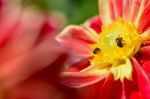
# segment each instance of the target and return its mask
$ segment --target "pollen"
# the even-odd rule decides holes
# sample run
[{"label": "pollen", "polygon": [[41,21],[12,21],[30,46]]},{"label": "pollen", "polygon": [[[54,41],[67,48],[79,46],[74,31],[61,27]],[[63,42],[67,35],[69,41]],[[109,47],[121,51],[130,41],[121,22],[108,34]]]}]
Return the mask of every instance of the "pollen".
[{"label": "pollen", "polygon": [[113,73],[116,80],[118,79],[123,80],[124,78],[131,79],[132,73],[132,66],[130,62],[130,58],[134,56],[140,48],[141,44],[141,42],[139,34],[135,26],[132,22],[127,22],[122,19],[123,18],[118,18],[117,20],[110,24],[106,25],[102,27],[102,31],[99,35],[99,41],[92,45],[91,49],[93,50],[93,55],[92,53],[93,58],[90,60],[92,64],[93,64],[99,69],[106,69],[107,67],[108,72]]}]

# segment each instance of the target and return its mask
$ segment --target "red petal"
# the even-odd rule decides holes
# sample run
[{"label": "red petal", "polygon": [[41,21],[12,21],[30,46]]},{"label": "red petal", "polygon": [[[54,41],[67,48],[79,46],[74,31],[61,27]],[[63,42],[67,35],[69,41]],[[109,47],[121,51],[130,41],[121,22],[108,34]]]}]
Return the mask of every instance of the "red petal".
[{"label": "red petal", "polygon": [[[68,68],[65,71],[67,71],[67,72],[78,72],[86,68],[90,65],[90,61],[89,60],[90,58],[85,58],[84,59],[83,58],[77,61],[73,62],[71,61],[71,62],[69,62],[70,63],[70,66],[68,66]],[[79,58],[79,57],[76,57],[76,58]],[[70,57],[69,57],[70,58]],[[70,60],[69,61],[70,61]],[[69,65],[69,64],[68,64]]]},{"label": "red petal", "polygon": [[90,63],[88,59],[84,59],[86,60],[82,60],[70,66],[66,66],[66,67],[61,76],[60,77],[61,82],[68,86],[69,86],[73,87],[78,88],[90,85],[104,79],[108,74],[104,73],[106,74],[91,73],[94,71],[94,65],[93,67],[88,65],[90,65]]},{"label": "red petal", "polygon": [[150,40],[143,42],[142,46],[150,46]]},{"label": "red petal", "polygon": [[[133,97],[133,95],[136,95],[134,93],[136,93],[139,92],[138,83],[136,82],[136,77],[134,77],[134,73],[133,76],[132,76],[133,78],[132,78],[132,81],[129,81],[130,80],[124,79],[124,82],[123,82],[123,89],[124,89],[124,98],[121,99],[132,99],[131,97]],[[137,98],[137,99],[140,99],[140,98]],[[137,96],[137,97],[139,97]],[[134,98],[133,98],[134,99]]]},{"label": "red petal", "polygon": [[90,19],[86,22],[87,26],[89,26],[90,27],[98,33],[102,32],[101,31],[102,22],[99,16],[96,16]]},{"label": "red petal", "polygon": [[82,99],[119,99],[121,98],[121,94],[122,90],[121,83],[120,81],[114,81],[113,77],[112,75],[108,75],[110,76],[106,77],[106,79],[99,82],[95,84],[91,85],[87,87],[82,88],[81,91],[79,88],[79,93],[82,93],[80,94],[84,96],[82,97],[86,97]]},{"label": "red petal", "polygon": [[[143,99],[143,98],[140,92],[132,92],[130,99]],[[127,97],[127,99],[128,99],[128,98]]]},{"label": "red petal", "polygon": [[140,91],[144,99],[150,99],[150,93],[149,95],[150,91],[150,80],[145,72],[140,65],[136,60],[137,59],[132,58],[132,62],[135,68],[137,75],[137,79],[139,86]]},{"label": "red petal", "polygon": [[20,84],[16,84],[18,85],[10,88],[6,88],[8,89],[7,92],[6,99],[81,99],[78,96],[77,92],[76,94],[76,89],[69,88],[61,84],[60,83],[57,79],[58,74],[57,74],[59,71],[59,69],[63,63],[64,59],[63,60],[61,59],[65,57],[61,57],[54,63],[50,66],[36,73],[28,78],[27,80],[23,81],[24,82]]},{"label": "red petal", "polygon": [[150,57],[150,46],[144,46],[146,47],[142,47],[140,51],[140,55],[142,55],[144,57]]},{"label": "red petal", "polygon": [[100,91],[99,95],[98,95],[100,99],[102,98],[103,99],[120,99],[121,98],[122,90],[122,85],[120,81],[118,80],[119,81],[114,81],[113,76],[112,78],[111,76],[107,78],[103,85],[102,89]]},{"label": "red petal", "polygon": [[[84,87],[78,89],[78,92],[81,97],[81,99],[99,99],[98,96],[102,87],[105,80],[105,79],[102,80],[94,84]],[[100,97],[100,99],[101,99],[101,98]]]},{"label": "red petal", "polygon": [[138,29],[141,33],[145,31],[149,28],[150,28],[150,12],[149,14],[150,10],[150,3],[145,9],[140,19],[140,20],[139,24]]},{"label": "red petal", "polygon": [[138,58],[137,56],[137,59],[141,66],[142,66],[146,73],[150,74],[150,46],[146,46],[142,47],[139,53],[140,54]]},{"label": "red petal", "polygon": [[149,78],[150,76],[150,60],[145,62],[142,64],[142,66],[145,71],[145,72],[149,74]]},{"label": "red petal", "polygon": [[62,79],[60,79],[62,83],[63,83],[68,86],[76,88],[78,88],[90,85],[102,80],[103,79],[106,77],[102,75],[103,76],[88,76],[84,77],[78,76],[65,76],[60,78]]}]

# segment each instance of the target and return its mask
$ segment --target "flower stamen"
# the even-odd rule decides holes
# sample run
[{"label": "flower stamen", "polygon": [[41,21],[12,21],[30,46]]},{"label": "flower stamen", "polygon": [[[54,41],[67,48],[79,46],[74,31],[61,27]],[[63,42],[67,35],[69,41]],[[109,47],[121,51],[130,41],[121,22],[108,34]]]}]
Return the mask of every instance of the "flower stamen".
[{"label": "flower stamen", "polygon": [[[94,44],[90,45],[93,51],[93,57],[94,58],[90,59],[92,65],[93,63],[96,67],[97,68],[101,70],[102,69],[107,69],[109,73],[110,72],[114,74],[114,78],[117,80],[118,79],[122,80],[124,78],[131,78],[132,74],[132,65],[130,61],[130,58],[134,56],[140,48],[141,43],[141,39],[138,32],[133,23],[129,22],[125,22],[121,17],[114,22],[105,26],[102,27],[102,33],[99,34],[99,41],[98,41]],[[126,69],[125,72],[121,72],[125,69]],[[128,72],[128,74],[125,73]],[[109,65],[110,64],[112,65]]]}]

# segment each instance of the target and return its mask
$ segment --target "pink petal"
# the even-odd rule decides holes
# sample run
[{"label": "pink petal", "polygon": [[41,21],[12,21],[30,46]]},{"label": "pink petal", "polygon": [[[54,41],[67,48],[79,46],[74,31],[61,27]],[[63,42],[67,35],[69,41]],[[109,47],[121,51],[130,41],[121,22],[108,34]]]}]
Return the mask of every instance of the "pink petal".
[{"label": "pink petal", "polygon": [[[1,84],[5,86],[5,87],[12,86],[16,85],[17,84],[25,79],[35,72],[36,72],[48,66],[52,63],[62,54],[64,49],[59,49],[58,45],[54,39],[54,34],[51,33],[53,32],[50,27],[51,26],[47,26],[51,23],[55,22],[57,21],[49,22],[53,20],[48,18],[52,18],[52,16],[44,15],[47,13],[45,12],[40,12],[39,10],[28,8],[23,8],[19,5],[15,5],[15,3],[10,3],[5,0],[7,2],[5,6],[2,6],[2,9],[0,9],[0,30],[1,28],[0,35],[0,54],[4,57],[0,57],[0,61],[1,67],[0,72],[0,78]],[[60,26],[55,26],[55,32],[61,28],[62,26],[58,25]],[[57,15],[54,17],[57,18]],[[44,33],[46,33],[47,32],[46,36]],[[45,23],[47,23],[46,25],[45,27]],[[43,34],[45,35],[40,35]]]},{"label": "pink petal", "polygon": [[99,11],[100,15],[102,18],[102,23],[105,24],[111,23],[113,20],[112,16],[115,14],[113,12],[115,11],[111,11],[114,9],[111,10],[111,5],[110,0],[104,0],[106,1],[102,0],[99,0]]},{"label": "pink petal", "polygon": [[19,82],[25,79],[29,76],[35,72],[39,71],[39,70],[44,68],[48,66],[53,62],[54,62],[57,57],[61,54],[62,54],[62,50],[61,50],[56,46],[55,42],[53,42],[51,37],[48,37],[48,38],[44,40],[36,46],[33,49],[21,54],[16,57],[10,59],[4,62],[3,63],[1,66],[1,71],[0,69],[1,75],[0,73],[0,78],[3,82],[4,86],[13,86]]},{"label": "pink petal", "polygon": [[20,8],[17,7],[19,6],[13,6],[13,11],[10,5],[6,5],[3,7],[2,8],[0,16],[1,17],[0,20],[0,31],[1,29],[0,33],[1,37],[0,35],[0,47],[1,47],[7,42],[8,38],[12,36],[14,33],[14,31],[17,27],[19,23],[21,16],[22,13]]},{"label": "pink petal", "polygon": [[144,10],[140,18],[140,19],[139,23],[138,28],[141,33],[145,31],[149,28],[150,28],[150,13],[149,15],[150,9],[150,3]]},{"label": "pink petal", "polygon": [[90,27],[98,33],[102,32],[101,31],[102,22],[100,17],[98,16],[96,16],[90,19],[86,22],[86,25]]},{"label": "pink petal", "polygon": [[112,15],[111,15],[113,19],[117,18],[118,17],[122,17],[123,15],[123,1],[121,0],[110,0],[110,4]]},{"label": "pink petal", "polygon": [[[1,49],[0,53],[4,54],[3,60],[7,60],[9,58],[15,57],[17,55],[25,52],[26,51],[30,50],[36,42],[40,32],[40,30],[42,26],[44,20],[43,16],[39,13],[35,11],[31,11],[31,10],[29,11],[25,11],[23,12],[18,24],[17,29],[16,27],[14,31],[13,32],[12,30],[13,34],[8,40],[4,47]],[[26,21],[28,20],[33,20],[31,21]],[[32,22],[35,21],[34,23]]]},{"label": "pink petal", "polygon": [[123,4],[122,3],[123,7],[122,5],[123,9],[123,17],[125,20],[132,21],[134,22],[136,26],[138,26],[140,18],[142,14],[142,13],[149,3],[150,3],[149,0],[122,0]]},{"label": "pink petal", "polygon": [[76,55],[80,55],[89,56],[90,52],[90,50],[89,45],[93,43],[97,40],[97,35],[94,31],[92,32],[81,26],[80,26],[73,25],[69,26],[65,29],[58,35],[56,39],[61,43],[61,45],[67,48]]},{"label": "pink petal", "polygon": [[[138,24],[143,11],[148,4],[150,3],[149,0],[104,0],[106,1],[102,0],[99,0],[99,6],[100,16],[102,16],[102,20],[104,24],[106,24],[110,23],[114,20],[119,17],[123,17],[125,20],[129,21],[129,20],[134,22],[137,27]],[[149,18],[148,15],[147,18]],[[142,23],[141,25],[143,25]]]},{"label": "pink petal", "polygon": [[[110,23],[114,20],[116,20],[116,18],[121,17],[126,13],[127,15],[129,12],[128,13],[124,12],[129,9],[129,7],[126,3],[131,1],[133,0],[128,1],[130,0],[104,0],[106,1],[102,0],[99,0],[99,12],[101,17],[102,15],[102,20],[104,24],[106,24]],[[125,8],[127,10],[124,11]],[[125,16],[124,18],[126,19]]]},{"label": "pink petal", "polygon": [[140,91],[142,96],[143,96],[144,99],[150,99],[150,93],[149,95],[150,89],[150,78],[149,80],[148,76],[137,61],[135,60],[137,59],[132,58],[132,62],[135,68],[137,75],[137,79],[139,86]]},{"label": "pink petal", "polygon": [[122,0],[123,4],[122,8],[123,6],[123,18],[127,19],[125,20],[131,20],[129,21],[133,20],[131,21],[136,21],[136,17],[138,16],[139,8],[140,10],[141,2],[144,0]]}]

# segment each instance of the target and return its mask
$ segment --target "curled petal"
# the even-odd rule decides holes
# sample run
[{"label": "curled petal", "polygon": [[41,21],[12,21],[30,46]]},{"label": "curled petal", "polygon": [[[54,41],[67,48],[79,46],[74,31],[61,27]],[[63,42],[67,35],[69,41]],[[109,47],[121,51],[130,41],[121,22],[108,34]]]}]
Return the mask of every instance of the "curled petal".
[{"label": "curled petal", "polygon": [[146,57],[144,58],[149,57],[150,57],[150,46],[144,46],[146,47],[142,47],[140,51],[140,55],[144,56],[143,57],[143,58]]},{"label": "curled petal", "polygon": [[96,16],[92,18],[87,21],[86,21],[85,25],[89,26],[91,28],[97,32],[98,33],[102,32],[101,31],[102,21],[100,17],[98,16]]},{"label": "curled petal", "polygon": [[[76,57],[69,57],[69,60],[68,58],[67,62],[69,66],[66,66],[65,71],[69,72],[73,72],[74,71],[78,72],[86,68],[90,65],[90,61],[89,60],[90,58]],[[72,58],[74,59],[71,59]],[[76,58],[77,58],[77,59],[76,60]]]},{"label": "curled petal", "polygon": [[138,62],[137,63],[136,59],[132,58],[132,62],[135,68],[137,75],[137,79],[139,86],[139,87],[141,94],[142,95],[144,99],[150,99],[150,93],[149,95],[150,89],[150,79],[149,79],[147,74],[146,73],[142,68]]},{"label": "curled petal", "polygon": [[95,83],[99,81],[104,79],[106,77],[103,75],[99,76],[100,77],[96,76],[88,76],[84,77],[76,76],[70,76],[66,77],[68,76],[61,78],[61,79],[64,84],[71,87],[78,88],[90,85]]},{"label": "curled petal", "polygon": [[[75,68],[69,69],[71,71],[66,71],[66,72],[64,71],[61,75],[60,79],[65,85],[77,88],[83,87],[89,85],[90,85],[104,79],[108,74],[107,70],[100,70],[91,65],[92,66],[89,66],[81,70]],[[79,64],[82,65],[86,65],[84,64]],[[82,66],[77,66],[80,67],[84,67]]]},{"label": "curled petal", "polygon": [[70,49],[71,49],[72,52],[76,55],[82,55],[89,56],[90,48],[89,44],[91,44],[95,42],[97,42],[95,41],[99,39],[96,37],[98,37],[96,33],[90,29],[86,27],[78,26],[74,25],[70,25],[72,26],[69,26],[60,33],[56,38],[58,42],[60,42],[61,45]]},{"label": "curled petal", "polygon": [[142,42],[144,43],[150,40],[150,29],[148,30],[147,30],[141,34],[140,35]]}]

